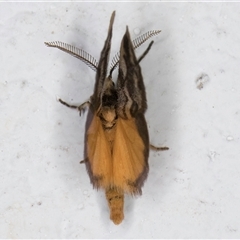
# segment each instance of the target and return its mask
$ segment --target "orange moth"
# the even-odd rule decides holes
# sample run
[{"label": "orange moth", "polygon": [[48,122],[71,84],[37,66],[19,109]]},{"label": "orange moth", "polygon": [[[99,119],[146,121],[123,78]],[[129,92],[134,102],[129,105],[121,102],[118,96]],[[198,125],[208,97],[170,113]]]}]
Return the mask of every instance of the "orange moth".
[{"label": "orange moth", "polygon": [[[61,103],[69,107],[78,109],[80,113],[89,105],[91,110],[89,114],[90,123],[87,127],[86,137],[85,158],[84,162],[94,188],[101,188],[105,190],[106,196],[110,211],[110,219],[116,224],[120,224],[124,217],[123,209],[124,205],[124,194],[139,195],[142,193],[142,186],[147,177],[149,169],[148,162],[149,148],[152,147],[156,150],[164,150],[168,149],[167,147],[157,148],[150,145],[147,126],[144,114],[147,108],[147,103],[144,83],[139,63],[145,56],[151,48],[153,40],[143,54],[138,59],[135,55],[134,49],[139,46],[151,37],[161,32],[159,31],[150,31],[136,39],[132,41],[127,27],[120,46],[120,53],[113,58],[110,73],[107,77],[108,60],[110,53],[113,23],[115,16],[115,10],[111,17],[107,37],[99,59],[99,63],[89,54],[83,50],[61,42],[44,42],[48,47],[55,47],[72,55],[80,59],[97,72],[96,73],[94,92],[89,101],[87,101],[79,106],[71,105],[59,99]],[[115,87],[112,77],[112,72],[119,64],[118,77]]]}]

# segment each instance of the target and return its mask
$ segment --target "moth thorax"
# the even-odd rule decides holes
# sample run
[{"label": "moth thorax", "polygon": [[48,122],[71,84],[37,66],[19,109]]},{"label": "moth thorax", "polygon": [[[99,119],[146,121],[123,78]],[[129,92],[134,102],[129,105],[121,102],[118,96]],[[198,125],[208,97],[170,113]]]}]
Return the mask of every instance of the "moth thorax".
[{"label": "moth thorax", "polygon": [[100,112],[99,116],[102,122],[103,127],[106,129],[111,129],[115,126],[117,118],[117,116],[116,112],[115,107],[111,106],[112,107],[105,106],[104,108],[103,106]]},{"label": "moth thorax", "polygon": [[115,109],[112,109],[108,107],[104,107],[102,112],[102,116],[106,121],[111,122],[115,120],[116,118],[116,114]]}]

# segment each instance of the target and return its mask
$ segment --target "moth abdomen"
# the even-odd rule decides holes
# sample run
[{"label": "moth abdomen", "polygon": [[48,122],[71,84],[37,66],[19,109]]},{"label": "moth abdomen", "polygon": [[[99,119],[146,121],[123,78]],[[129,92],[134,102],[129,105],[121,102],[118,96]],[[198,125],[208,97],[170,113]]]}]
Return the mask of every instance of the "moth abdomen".
[{"label": "moth abdomen", "polygon": [[110,219],[117,225],[121,223],[124,218],[123,208],[124,206],[124,193],[121,191],[120,191],[113,187],[106,190],[105,195],[106,193],[106,198],[108,202],[108,204],[110,211]]}]

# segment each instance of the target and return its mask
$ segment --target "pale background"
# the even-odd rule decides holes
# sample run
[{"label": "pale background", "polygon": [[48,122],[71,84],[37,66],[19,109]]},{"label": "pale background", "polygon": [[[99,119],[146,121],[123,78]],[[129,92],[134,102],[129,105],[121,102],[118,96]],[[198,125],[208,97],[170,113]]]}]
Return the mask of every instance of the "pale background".
[{"label": "pale background", "polygon": [[[240,3],[50,3],[0,3],[0,74],[0,126],[1,130],[0,143],[1,151],[0,164],[0,237],[7,238],[214,238],[240,238],[240,62]],[[153,39],[155,42],[149,54],[141,63],[148,99],[148,109],[146,113],[151,142],[156,145],[169,146],[169,151],[157,153],[151,152],[149,157],[150,169],[149,176],[143,188],[143,195],[135,199],[126,196],[125,211],[125,218],[121,225],[115,226],[109,219],[109,212],[103,191],[98,192],[92,188],[84,165],[78,163],[83,159],[84,136],[86,113],[80,118],[78,112],[67,108],[56,101],[57,96],[69,102],[81,104],[93,93],[95,73],[79,60],[59,50],[45,47],[44,41],[62,41],[82,48],[98,59],[106,37],[110,16],[113,10],[116,10],[112,44],[112,56],[119,51],[120,42],[127,24],[133,39],[150,30],[159,29],[163,31]],[[139,56],[147,46],[147,42],[135,52]],[[202,80],[203,88],[198,88]]]}]

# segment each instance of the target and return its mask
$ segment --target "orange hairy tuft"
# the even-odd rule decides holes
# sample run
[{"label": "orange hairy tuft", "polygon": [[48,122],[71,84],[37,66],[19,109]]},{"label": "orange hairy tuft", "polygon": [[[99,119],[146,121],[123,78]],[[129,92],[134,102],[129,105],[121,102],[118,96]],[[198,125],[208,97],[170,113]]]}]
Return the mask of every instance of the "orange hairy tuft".
[{"label": "orange hairy tuft", "polygon": [[124,217],[123,209],[124,205],[124,196],[123,192],[118,191],[116,188],[111,188],[107,190],[106,191],[106,197],[110,211],[110,219],[117,225],[121,223]]}]

